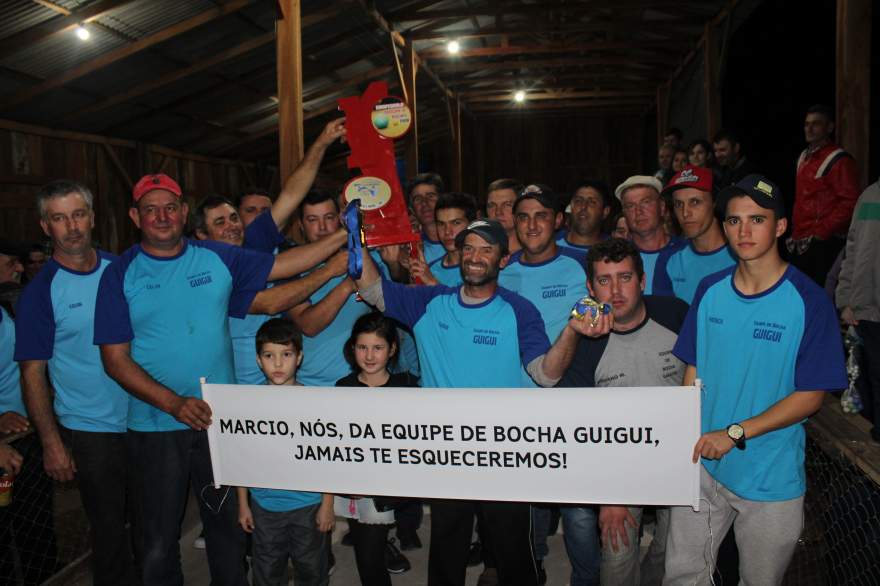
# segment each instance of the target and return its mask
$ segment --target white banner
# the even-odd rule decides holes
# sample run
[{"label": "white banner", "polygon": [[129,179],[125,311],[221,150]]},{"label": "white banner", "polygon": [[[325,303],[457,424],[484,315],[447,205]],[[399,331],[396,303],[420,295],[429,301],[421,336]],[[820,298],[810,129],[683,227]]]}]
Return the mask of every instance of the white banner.
[{"label": "white banner", "polygon": [[288,387],[202,384],[203,396],[214,412],[208,434],[216,484],[351,494],[537,502],[699,506],[699,465],[691,462],[693,448],[700,435],[700,393],[696,387],[551,389],[417,389]]}]

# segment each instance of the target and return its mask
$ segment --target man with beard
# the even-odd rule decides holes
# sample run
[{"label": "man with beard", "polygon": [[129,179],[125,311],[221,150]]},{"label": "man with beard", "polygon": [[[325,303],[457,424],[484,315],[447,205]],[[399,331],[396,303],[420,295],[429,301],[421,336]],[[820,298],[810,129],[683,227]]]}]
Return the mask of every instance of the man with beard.
[{"label": "man with beard", "polygon": [[91,527],[92,569],[95,584],[132,584],[137,583],[126,529],[127,467],[125,440],[129,396],[104,370],[98,348],[92,344],[97,293],[101,276],[116,257],[93,247],[91,238],[94,225],[93,196],[83,184],[63,180],[46,184],[36,196],[41,228],[53,242],[53,256],[26,288],[18,304],[15,358],[20,363],[24,401],[43,448],[43,464],[47,474],[59,483],[77,479],[80,496]]},{"label": "man with beard", "polygon": [[511,254],[515,252],[521,247],[516,235],[513,217],[513,206],[516,199],[523,187],[522,183],[516,179],[504,178],[493,181],[487,188],[486,217],[500,222],[508,234],[508,248]]},{"label": "man with beard", "polygon": [[[614,238],[595,245],[587,255],[586,265],[590,295],[613,308],[614,327],[608,336],[596,339],[581,338],[575,358],[558,387],[639,387],[676,386],[681,384],[684,364],[670,354],[687,311],[687,305],[677,298],[644,296],[645,276],[639,251],[630,241]],[[596,511],[594,507],[566,507],[562,509],[566,547],[572,563],[572,586],[601,584],[635,586],[639,584],[658,586],[662,582],[669,508],[656,508],[657,522],[652,543],[643,563],[639,564],[639,532],[643,507],[604,505],[599,507],[598,524],[601,531],[601,566],[596,531]]]},{"label": "man with beard", "polygon": [[587,179],[580,182],[573,194],[569,205],[571,209],[570,222],[567,233],[556,241],[558,246],[574,249],[586,254],[591,246],[602,240],[603,236],[601,232],[603,223],[610,213],[610,190],[604,182],[597,180]]},{"label": "man with beard", "polygon": [[672,291],[675,296],[690,304],[700,282],[704,277],[734,265],[736,260],[729,248],[714,210],[713,174],[709,168],[688,167],[673,177],[663,193],[672,195],[674,213],[688,241],[686,246],[661,254],[657,262],[655,282],[658,291]]},{"label": "man with beard", "polygon": [[[508,263],[507,232],[498,221],[478,219],[457,235],[456,244],[461,251],[462,287],[409,287],[382,279],[374,262],[365,254],[363,276],[356,282],[364,299],[393,318],[411,327],[416,337],[424,387],[520,387],[522,367],[541,386],[555,386],[570,361],[580,334],[600,335],[609,331],[614,319],[604,315],[597,327],[589,327],[589,321],[570,320],[551,347],[539,313],[533,304],[516,294],[498,286],[498,273]],[[539,580],[532,555],[530,506],[526,503],[482,502],[481,506],[485,521],[486,541],[495,558],[500,584],[536,585]],[[437,499],[432,505],[431,542],[428,585],[464,585],[476,502]]]}]

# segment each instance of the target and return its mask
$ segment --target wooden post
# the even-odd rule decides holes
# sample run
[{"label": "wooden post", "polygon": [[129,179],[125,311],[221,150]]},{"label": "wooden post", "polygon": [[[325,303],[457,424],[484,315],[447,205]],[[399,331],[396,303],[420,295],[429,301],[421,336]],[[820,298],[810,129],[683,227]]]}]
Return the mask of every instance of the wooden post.
[{"label": "wooden post", "polygon": [[451,107],[452,119],[452,187],[453,191],[462,191],[462,146],[461,131],[462,127],[461,122],[461,104],[459,99],[456,97],[452,99]]},{"label": "wooden post", "polygon": [[670,84],[667,82],[658,86],[656,100],[657,112],[656,116],[657,120],[657,145],[661,145],[665,134],[667,130],[668,120],[668,97]]},{"label": "wooden post", "polygon": [[412,114],[412,125],[408,135],[405,150],[405,161],[406,175],[410,178],[418,174],[419,146],[416,83],[418,68],[417,56],[411,40],[407,39],[404,49],[403,80],[407,102]]},{"label": "wooden post", "polygon": [[279,140],[280,144],[279,159],[281,186],[286,181],[304,155],[303,133],[302,85],[300,0],[276,0],[279,12],[276,24],[277,82],[279,106]]},{"label": "wooden post", "polygon": [[719,64],[719,53],[717,45],[717,39],[713,25],[710,21],[705,25],[704,34],[704,77],[703,81],[706,113],[706,136],[713,137],[720,128],[721,115],[720,110],[719,76],[718,72]]},{"label": "wooden post", "polygon": [[859,168],[861,185],[866,186],[872,178],[868,176],[869,162],[870,127],[868,123],[870,115],[870,88],[872,0],[837,0],[837,40],[836,89],[836,141],[853,156]]}]

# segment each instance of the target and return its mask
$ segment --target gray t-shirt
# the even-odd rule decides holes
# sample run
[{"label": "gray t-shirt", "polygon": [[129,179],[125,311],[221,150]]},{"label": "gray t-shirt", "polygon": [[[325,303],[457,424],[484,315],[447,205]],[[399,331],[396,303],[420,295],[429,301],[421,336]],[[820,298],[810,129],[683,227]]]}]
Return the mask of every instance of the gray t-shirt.
[{"label": "gray t-shirt", "polygon": [[635,329],[625,332],[612,332],[607,336],[597,339],[582,337],[578,344],[575,357],[557,387],[619,387],[674,386],[681,385],[685,368],[685,364],[671,353],[689,306],[678,298],[645,296],[646,319]]}]

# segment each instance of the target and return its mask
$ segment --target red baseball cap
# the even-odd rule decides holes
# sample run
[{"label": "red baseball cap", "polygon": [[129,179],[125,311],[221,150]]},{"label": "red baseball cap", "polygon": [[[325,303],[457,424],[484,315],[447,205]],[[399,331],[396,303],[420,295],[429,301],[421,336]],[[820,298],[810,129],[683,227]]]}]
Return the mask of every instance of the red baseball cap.
[{"label": "red baseball cap", "polygon": [[713,175],[711,169],[703,167],[696,167],[688,165],[681,171],[672,177],[662,192],[669,194],[679,189],[686,188],[692,188],[709,193],[713,193]]},{"label": "red baseball cap", "polygon": [[133,189],[133,201],[136,202],[149,192],[155,190],[166,190],[174,194],[178,197],[182,196],[182,191],[178,183],[168,176],[164,174],[152,174],[143,176],[136,184]]}]

